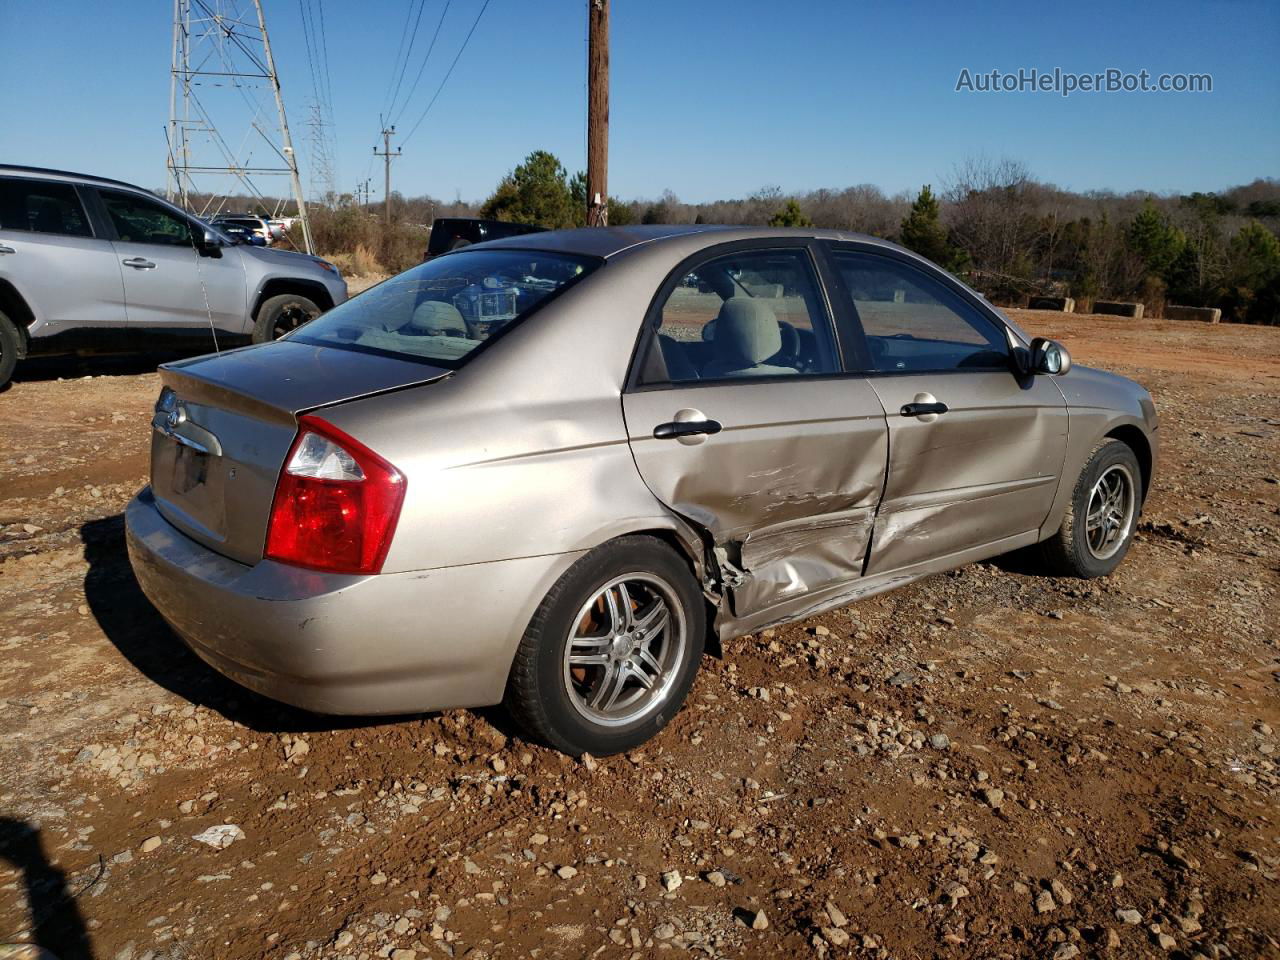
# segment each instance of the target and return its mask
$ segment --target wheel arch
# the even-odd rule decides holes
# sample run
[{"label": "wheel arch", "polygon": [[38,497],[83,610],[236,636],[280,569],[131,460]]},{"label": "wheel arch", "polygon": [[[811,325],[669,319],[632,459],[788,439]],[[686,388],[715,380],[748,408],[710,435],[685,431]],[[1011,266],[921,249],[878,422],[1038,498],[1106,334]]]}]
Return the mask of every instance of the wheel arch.
[{"label": "wheel arch", "polygon": [[1121,424],[1110,429],[1103,437],[1117,440],[1129,446],[1138,461],[1142,477],[1142,500],[1144,503],[1150,489],[1154,467],[1152,446],[1145,432],[1139,427],[1133,424]]},{"label": "wheel arch", "polygon": [[35,320],[35,315],[23,296],[8,280],[0,279],[0,311],[12,321],[17,330],[19,338],[19,351],[17,359],[21,360],[27,355],[30,336],[29,327]]},{"label": "wheel arch", "polygon": [[317,280],[289,277],[277,277],[266,280],[259,289],[252,307],[251,315],[255,320],[263,304],[272,297],[289,294],[304,296],[312,301],[324,311],[331,309],[334,305],[332,296],[324,284]]}]

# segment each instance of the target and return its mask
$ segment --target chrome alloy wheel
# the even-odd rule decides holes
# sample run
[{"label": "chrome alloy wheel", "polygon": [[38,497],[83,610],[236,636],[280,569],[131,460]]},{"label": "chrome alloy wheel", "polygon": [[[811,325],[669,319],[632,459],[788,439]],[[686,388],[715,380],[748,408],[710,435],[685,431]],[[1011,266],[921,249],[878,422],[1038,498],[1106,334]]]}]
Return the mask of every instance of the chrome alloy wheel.
[{"label": "chrome alloy wheel", "polygon": [[660,577],[647,573],[629,573],[607,582],[580,609],[565,647],[563,677],[572,706],[590,722],[608,726],[621,726],[640,720],[667,700],[679,674],[687,641],[687,624],[674,587]]},{"label": "chrome alloy wheel", "polygon": [[1086,519],[1086,543],[1092,556],[1100,560],[1109,559],[1121,549],[1130,533],[1135,519],[1137,500],[1134,478],[1127,465],[1115,464],[1106,469],[1094,484],[1088,500]]}]

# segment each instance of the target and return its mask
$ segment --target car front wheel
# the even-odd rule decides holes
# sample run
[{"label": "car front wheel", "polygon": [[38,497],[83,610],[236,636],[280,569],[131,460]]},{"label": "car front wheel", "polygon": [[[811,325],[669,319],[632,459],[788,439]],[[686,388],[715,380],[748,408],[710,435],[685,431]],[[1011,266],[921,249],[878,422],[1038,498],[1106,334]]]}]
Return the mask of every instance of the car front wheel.
[{"label": "car front wheel", "polygon": [[262,303],[257,315],[252,337],[254,343],[263,343],[275,340],[294,329],[319,316],[322,312],[319,306],[311,300],[300,295],[286,294],[269,298]]},{"label": "car front wheel", "polygon": [[568,754],[610,755],[630,749],[656,735],[670,720],[686,698],[701,660],[706,626],[705,604],[687,562],[666,544],[648,537],[630,536],[606,543],[580,559],[560,578],[535,613],[519,647],[508,682],[505,705],[518,722],[533,736]]},{"label": "car front wheel", "polygon": [[1043,555],[1052,572],[1058,575],[1091,578],[1106,576],[1117,567],[1130,547],[1142,499],[1142,474],[1135,455],[1128,445],[1119,440],[1107,439],[1095,447],[1079,476],[1061,526],[1058,531],[1041,545]]}]

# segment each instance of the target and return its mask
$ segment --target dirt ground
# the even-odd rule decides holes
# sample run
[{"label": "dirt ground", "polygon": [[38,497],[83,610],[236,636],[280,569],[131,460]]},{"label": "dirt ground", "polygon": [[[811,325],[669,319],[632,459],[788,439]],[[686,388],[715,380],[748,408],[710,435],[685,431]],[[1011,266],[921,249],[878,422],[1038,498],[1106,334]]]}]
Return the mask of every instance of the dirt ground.
[{"label": "dirt ground", "polygon": [[[645,957],[671,950],[711,956],[1024,957],[1272,957],[1280,955],[1280,602],[1280,330],[1014,312],[1032,332],[1063,338],[1077,359],[1136,377],[1153,391],[1161,414],[1162,461],[1134,549],[1113,577],[1093,582],[1044,578],[1022,557],[975,565],[807,621],[733,641],[722,660],[707,659],[686,707],[656,741],[625,757],[576,761],[523,741],[499,710],[364,721],[316,717],[272,704],[225,682],[186,651],[139,594],[125,555],[121,510],[147,477],[148,418],[158,381],[141,362],[53,363],[26,368],[0,403],[0,942],[39,942],[63,959]],[[216,825],[235,825],[222,850],[194,838]]]}]

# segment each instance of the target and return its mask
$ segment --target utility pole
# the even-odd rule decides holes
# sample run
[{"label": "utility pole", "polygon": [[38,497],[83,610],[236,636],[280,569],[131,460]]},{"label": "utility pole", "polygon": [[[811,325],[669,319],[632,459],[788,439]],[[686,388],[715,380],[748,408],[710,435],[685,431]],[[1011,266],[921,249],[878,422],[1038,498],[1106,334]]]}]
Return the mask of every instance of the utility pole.
[{"label": "utility pole", "polygon": [[381,134],[384,140],[384,149],[380,153],[375,146],[373,151],[374,155],[383,157],[385,165],[385,182],[384,203],[385,221],[388,228],[391,223],[391,163],[393,158],[399,157],[402,153],[402,148],[397,148],[393,152],[390,147],[390,139],[395,133],[395,125],[383,128]]},{"label": "utility pole", "polygon": [[370,179],[368,177],[362,182],[357,183],[354,193],[358,204],[367,212],[369,204],[370,190]]},{"label": "utility pole", "polygon": [[592,226],[608,226],[608,189],[607,184],[609,105],[609,0],[588,0],[588,111],[587,152],[587,225]]}]

